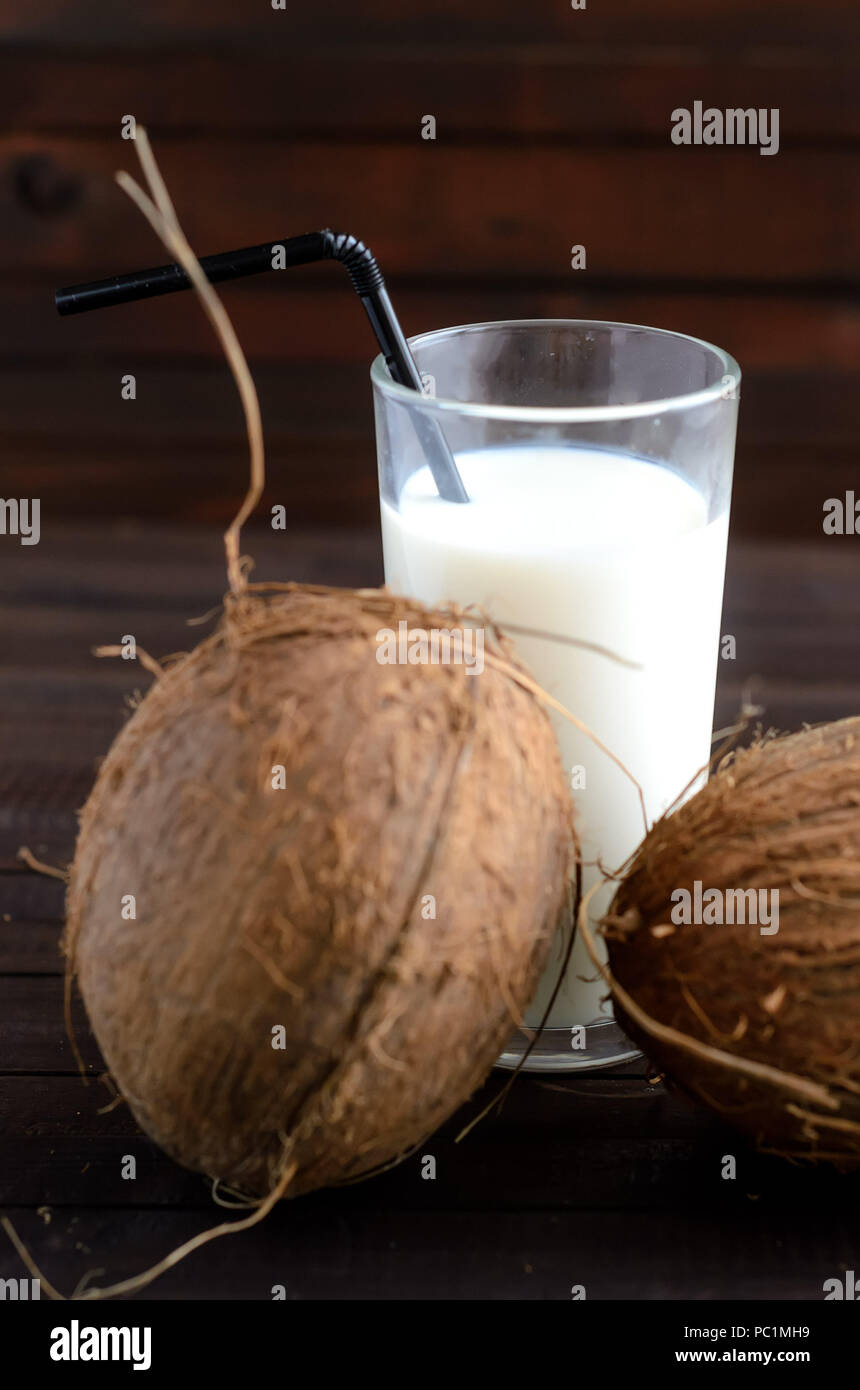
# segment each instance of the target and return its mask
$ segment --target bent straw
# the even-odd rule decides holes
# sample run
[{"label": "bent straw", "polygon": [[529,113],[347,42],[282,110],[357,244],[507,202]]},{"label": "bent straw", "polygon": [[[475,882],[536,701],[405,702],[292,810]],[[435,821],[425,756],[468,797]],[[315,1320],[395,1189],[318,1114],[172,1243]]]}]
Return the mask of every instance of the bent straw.
[{"label": "bent straw", "polygon": [[[274,269],[275,251],[285,267],[332,259],[344,264],[367,315],[392,379],[423,394],[421,377],[391,303],[378,264],[367,246],[356,237],[324,230],[199,259],[201,268],[211,284],[223,282]],[[170,264],[59,289],[55,295],[56,309],[64,316],[190,289],[191,281],[181,264]],[[445,500],[461,503],[470,501],[439,423],[419,412],[412,419],[439,494]]]}]

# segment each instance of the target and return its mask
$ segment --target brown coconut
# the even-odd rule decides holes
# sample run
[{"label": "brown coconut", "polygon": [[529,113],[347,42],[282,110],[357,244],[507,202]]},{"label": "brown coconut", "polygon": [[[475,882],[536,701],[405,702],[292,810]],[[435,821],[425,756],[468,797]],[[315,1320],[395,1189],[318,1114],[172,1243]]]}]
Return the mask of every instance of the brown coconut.
[{"label": "brown coconut", "polygon": [[[633,1002],[634,1012],[616,999],[620,1024],[670,1076],[768,1149],[852,1166],[860,1162],[860,719],[852,718],[760,744],[729,755],[702,791],[649,832],[604,921],[612,975]],[[673,889],[693,890],[696,879],[706,888],[779,890],[779,932],[762,936],[759,925],[679,925],[672,923]],[[667,1027],[688,1040],[686,1045],[660,1034]]]},{"label": "brown coconut", "polygon": [[[289,591],[231,597],[217,632],[158,678],[109,751],[83,814],[68,894],[67,953],[109,1070],[142,1127],[178,1162],[258,1195],[272,1191],[288,1164],[298,1165],[288,1195],[353,1177],[408,1151],[456,1109],[484,1079],[533,992],[567,897],[572,812],[552,730],[538,702],[488,641],[484,674],[468,675],[462,665],[380,665],[376,658],[378,629],[450,627],[452,618],[376,591],[321,591],[291,586]],[[273,789],[273,767],[286,769],[286,789]]]}]

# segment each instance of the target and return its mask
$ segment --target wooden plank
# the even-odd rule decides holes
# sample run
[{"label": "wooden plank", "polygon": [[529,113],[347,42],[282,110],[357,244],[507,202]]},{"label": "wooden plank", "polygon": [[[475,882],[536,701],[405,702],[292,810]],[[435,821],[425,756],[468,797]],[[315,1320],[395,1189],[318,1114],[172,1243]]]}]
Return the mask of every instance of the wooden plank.
[{"label": "wooden plank", "polygon": [[[22,921],[13,919],[8,911],[0,914],[0,975],[60,975],[64,973],[64,960],[60,948],[61,925],[56,922]],[[0,878],[0,901],[2,901],[2,878]]]},{"label": "wooden plank", "polygon": [[[50,605],[29,605],[21,612],[13,608],[0,611],[0,629],[14,652],[17,666],[37,670],[44,665],[46,641],[53,644],[52,663],[61,669],[69,661],[69,676],[82,669],[91,679],[87,687],[87,694],[94,680],[100,680],[99,667],[113,668],[109,684],[112,691],[130,694],[135,689],[147,689],[153,679],[137,661],[95,657],[92,649],[101,644],[120,643],[126,634],[131,635],[148,651],[153,644],[159,652],[190,650],[213,625],[209,624],[196,633],[187,627],[188,612],[160,614],[154,604],[148,612],[141,612],[138,604],[133,606],[133,633],[126,614],[113,608],[106,611],[95,608],[81,610],[55,602]],[[221,593],[212,591],[212,606],[220,603]],[[98,711],[99,721],[104,712],[102,708]],[[116,707],[121,708],[121,701],[116,699]]]},{"label": "wooden plank", "polygon": [[[38,551],[16,547],[4,559],[5,604],[0,605],[0,639],[17,666],[2,675],[2,707],[9,717],[59,717],[65,711],[94,726],[121,714],[124,694],[149,681],[139,668],[116,661],[100,661],[90,653],[95,644],[122,636],[130,624],[139,642],[158,653],[186,648],[199,637],[200,630],[187,628],[186,619],[216,605],[225,585],[220,534],[211,530],[118,525],[108,529],[68,524],[48,531]],[[816,545],[755,545],[734,541],[729,556],[725,627],[740,639],[740,655],[771,678],[786,674],[811,677],[802,643],[795,645],[791,634],[799,630],[814,645],[832,680],[851,677],[854,669],[851,644],[844,644],[844,624],[855,619],[858,601],[853,537],[825,537],[818,532]],[[363,584],[377,582],[382,572],[377,528],[355,533],[324,529],[287,542],[289,561],[284,560],[284,539],[269,532],[248,530],[245,548],[258,559],[258,576]],[[779,621],[780,609],[788,605],[791,620]]]},{"label": "wooden plank", "polygon": [[[7,432],[20,449],[28,438],[34,450],[45,438],[79,439],[88,445],[110,439],[119,449],[118,466],[129,456],[129,449],[155,444],[177,451],[194,442],[237,448],[245,469],[237,468],[236,493],[241,496],[247,481],[247,438],[240,400],[224,364],[139,364],[129,349],[123,362],[89,363],[84,359],[48,367],[4,368],[2,409]],[[254,370],[267,439],[273,450],[286,441],[313,450],[310,464],[323,463],[322,448],[340,439],[354,440],[359,429],[365,434],[373,477],[372,402],[366,366],[296,366],[287,371],[274,364]],[[121,381],[125,370],[137,375],[137,399],[122,400]],[[277,457],[272,457],[269,472],[271,485],[278,486]],[[51,381],[50,409],[45,409],[46,375]]]},{"label": "wooden plank", "polygon": [[[223,543],[219,532],[208,527],[194,528],[116,524],[72,524],[48,533],[38,548],[13,548],[4,558],[4,600],[0,607],[0,632],[6,653],[15,656],[17,669],[3,671],[5,696],[16,709],[38,705],[40,678],[87,675],[94,686],[81,688],[85,705],[96,713],[142,677],[128,663],[92,657],[88,644],[104,641],[132,618],[157,650],[184,647],[198,639],[200,628],[188,628],[186,620],[217,603],[224,588]],[[844,621],[853,621],[859,603],[853,537],[819,537],[816,544],[757,544],[733,537],[729,551],[726,612],[749,629],[781,633],[794,623],[813,633],[840,633]],[[378,528],[352,532],[329,528],[307,533],[290,546],[289,576],[311,582],[372,584],[381,576],[381,555]],[[256,557],[259,578],[285,578],[282,535],[250,528],[244,534],[245,548]],[[32,625],[37,636],[32,651],[36,682],[24,671],[12,636]],[[78,665],[68,670],[76,652]]]},{"label": "wooden plank", "polygon": [[765,539],[808,541],[818,555],[852,556],[856,536],[824,536],[823,529],[825,500],[836,497],[844,500],[847,493],[857,490],[857,448],[846,441],[819,450],[812,444],[784,440],[759,443],[748,447],[742,437],[738,445],[732,507],[732,529],[735,536]]},{"label": "wooden plank", "polygon": [[[712,287],[644,286],[639,282],[604,283],[591,270],[551,284],[498,278],[493,282],[445,284],[399,278],[388,286],[404,329],[410,336],[453,324],[523,318],[580,318],[648,324],[705,339],[731,352],[745,371],[854,371],[860,354],[860,296],[856,292],[818,293],[734,289],[725,283]],[[68,360],[149,366],[159,359],[185,363],[223,362],[223,351],[195,302],[182,295],[62,320],[55,312],[53,297],[58,282],[50,278],[0,284],[5,329],[0,351],[2,368],[45,363],[45,370]],[[274,274],[219,288],[255,374],[261,364],[281,363],[284,374],[309,363],[319,366],[321,373],[337,364],[368,370],[376,346],[345,280],[331,267],[285,277]]]},{"label": "wooden plank", "polygon": [[[747,1206],[751,1193],[765,1210],[780,1210],[794,1198],[814,1203],[819,1213],[842,1211],[858,1189],[856,1180],[793,1165],[756,1152],[708,1113],[643,1082],[605,1080],[596,1075],[573,1082],[560,1077],[549,1087],[526,1075],[518,1079],[500,1115],[488,1117],[459,1144],[455,1141],[463,1126],[500,1087],[503,1078],[495,1073],[472,1101],[421,1146],[421,1152],[373,1180],[315,1195],[315,1210],[348,1213],[363,1209],[467,1211],[670,1209],[681,1204],[692,1209],[722,1209],[729,1219]],[[103,1113],[115,1095],[106,1083],[85,1086],[78,1077],[0,1076],[0,1121],[7,1136],[0,1182],[0,1204],[8,1206],[180,1206],[211,1210],[209,1184],[172,1163],[139,1129],[124,1104]],[[722,1179],[723,1157],[727,1151],[737,1159],[737,1182]],[[121,1169],[126,1154],[137,1158],[136,1179],[124,1181]],[[436,1178],[429,1182],[420,1175],[427,1155],[436,1159]]]},{"label": "wooden plank", "polygon": [[59,880],[23,870],[18,863],[15,869],[0,869],[0,920],[8,919],[18,924],[51,921],[59,925],[64,919],[64,907],[65,887]]},{"label": "wooden plank", "polygon": [[277,42],[261,51],[110,52],[34,50],[0,53],[0,125],[14,131],[67,133],[74,130],[117,135],[123,114],[134,113],[161,136],[194,132],[326,136],[346,143],[386,135],[405,140],[418,139],[424,114],[435,115],[437,144],[493,132],[501,139],[566,137],[574,141],[646,138],[665,143],[671,111],[700,99],[705,107],[778,110],[785,143],[856,140],[860,134],[860,96],[856,82],[857,30],[844,45],[822,52],[807,45],[704,50],[702,42],[633,46],[622,29],[608,46],[590,40],[542,46],[534,37],[521,45],[447,43],[427,26],[420,45],[355,43],[338,48],[328,36],[322,47],[296,51]]},{"label": "wooden plank", "polygon": [[[29,562],[35,548],[19,547],[3,552],[3,597],[24,605],[62,604],[72,609],[93,610],[103,618],[134,612],[184,620],[205,613],[221,599],[227,587],[223,531],[213,526],[192,527],[132,521],[85,525],[71,521],[44,532],[37,551],[38,565]],[[371,528],[316,527],[292,524],[284,534],[252,522],[242,531],[243,544],[256,561],[254,579],[294,579],[299,582],[362,586],[376,583],[381,577],[381,546],[378,519]],[[118,669],[115,662],[102,661],[88,667],[101,674]],[[193,630],[183,628],[185,639]]]},{"label": "wooden plank", "polygon": [[[3,601],[36,605],[65,601],[69,609],[91,610],[102,616],[130,611],[160,614],[170,620],[203,612],[226,588],[222,532],[218,528],[129,522],[87,523],[73,522],[49,532],[37,548],[14,547],[3,555]],[[843,594],[849,603],[857,580],[851,537],[822,537],[815,547],[800,543],[756,545],[734,538],[730,541],[728,591],[734,609],[766,623],[779,616],[781,596],[802,616],[840,618],[831,605]],[[289,533],[290,577],[304,582],[367,585],[377,582],[382,560],[378,525],[368,529],[308,528]],[[255,578],[283,578],[283,536],[251,525],[242,533],[246,548],[256,558]],[[91,668],[101,675],[116,667],[107,660]],[[41,666],[52,669],[47,658]]]},{"label": "wooden plank", "polygon": [[[187,619],[217,604],[224,587],[220,535],[210,529],[73,526],[38,548],[11,551],[4,568],[4,601],[0,606],[0,641],[16,667],[2,672],[2,709],[15,715],[62,712],[64,706],[96,723],[122,708],[123,694],[149,683],[150,677],[134,663],[93,657],[91,648],[100,642],[120,640],[130,623],[139,642],[157,654],[188,648],[200,639],[201,629],[187,627]],[[853,537],[819,537],[817,544],[764,545],[733,539],[729,553],[724,627],[740,638],[739,658],[761,666],[762,675],[809,675],[808,649],[818,654],[831,679],[848,678],[857,671],[857,658],[844,632],[860,615],[860,593]],[[353,533],[332,530],[307,537],[285,567],[280,538],[252,531],[246,533],[245,548],[257,557],[260,578],[291,576],[298,579],[372,584],[382,576],[378,530]],[[39,568],[33,569],[32,554],[39,554]]]},{"label": "wooden plank", "polygon": [[[138,401],[119,400],[120,366],[50,368],[51,408],[45,412],[46,370],[35,367],[3,370],[7,435],[4,482],[6,496],[40,496],[43,545],[73,519],[129,518],[227,524],[239,506],[247,478],[247,446],[238,399],[222,368],[214,364],[171,369],[163,364],[138,367]],[[856,447],[860,436],[860,400],[849,372],[748,373],[744,385],[735,475],[733,524],[738,535],[821,540],[824,501],[856,487]],[[273,575],[289,572],[299,525],[370,528],[378,523],[378,501],[370,392],[363,370],[296,366],[285,370],[271,366],[256,370],[268,447],[268,481],[259,516],[263,517],[277,504],[285,506],[291,529],[282,535],[282,557]],[[4,559],[20,553],[36,573],[30,550],[7,538],[3,543]],[[853,537],[829,538],[830,545],[850,544]],[[332,550],[347,549],[344,537]]]},{"label": "wooden plank", "polygon": [[860,686],[857,682],[836,685],[825,682],[814,682],[799,688],[794,681],[788,682],[752,676],[741,684],[735,684],[718,691],[715,713],[715,729],[728,728],[734,725],[742,709],[752,703],[763,711],[751,726],[783,732],[796,731],[806,724],[815,724],[860,715]]},{"label": "wooden plank", "polygon": [[[82,784],[81,794],[64,812],[46,812],[38,808],[22,808],[16,801],[8,802],[4,792],[4,803],[0,809],[0,869],[11,871],[24,865],[19,851],[26,849],[41,862],[63,871],[72,860],[77,833],[76,809],[83,804],[95,775],[96,760],[75,750],[75,779]],[[36,757],[27,756],[39,738],[44,747],[50,733],[37,725],[28,739],[23,740],[18,763],[8,763],[0,769],[0,777],[5,787],[17,771],[28,784],[28,799],[33,800],[49,796],[54,774],[71,781],[60,757],[54,761],[54,772]],[[19,885],[13,877],[0,874],[0,915],[12,915],[15,911]],[[109,745],[110,733],[99,749],[102,755]]]},{"label": "wooden plank", "polygon": [[[71,861],[77,836],[77,810],[83,806],[96,775],[97,766],[122,724],[122,715],[114,712],[99,725],[74,719],[50,721],[43,716],[8,715],[4,707],[2,717],[16,726],[15,748],[5,751],[0,766],[0,869],[10,871],[8,875],[0,873],[0,914],[18,920],[19,896],[23,885],[12,871],[26,867],[20,851],[26,849],[41,862],[62,871]],[[27,925],[41,917],[38,906],[23,912]],[[62,913],[62,884],[58,884],[59,900],[56,912]]]},{"label": "wooden plank", "polygon": [[[663,1212],[607,1211],[532,1212],[455,1212],[386,1210],[324,1211],[310,1198],[295,1204],[281,1203],[257,1229],[231,1237],[228,1249],[198,1251],[137,1297],[271,1300],[273,1285],[285,1285],[288,1299],[453,1299],[571,1300],[571,1285],[585,1284],[588,1299],[704,1300],[820,1299],[823,1280],[854,1264],[857,1218],[822,1217],[803,1207],[762,1215],[748,1199],[729,1220],[725,1212],[697,1213],[682,1207],[674,1221]],[[207,1226],[198,1211],[106,1210],[93,1207],[49,1214],[47,1221],[31,1209],[7,1212],[39,1266],[68,1294],[94,1265],[106,1270],[98,1284],[138,1274]],[[26,1272],[7,1242],[0,1245],[0,1277],[24,1277]]]},{"label": "wooden plank", "polygon": [[[63,983],[61,978],[48,976],[0,976],[0,1072],[11,1074],[50,1073],[78,1075],[78,1067],[64,1026]],[[72,1017],[77,1042],[88,1072],[96,1076],[105,1069],[95,1041],[90,1034],[82,1004],[77,997],[73,1002]]]},{"label": "wooden plank", "polygon": [[[214,450],[213,468],[228,448],[235,464],[237,500],[247,483],[247,440],[240,402],[226,368],[219,364],[138,364],[130,350],[124,362],[92,363],[80,359],[61,365],[4,367],[2,411],[10,446],[4,464],[4,489],[8,468],[15,468],[15,453],[30,448],[37,460],[47,441],[95,450],[109,443],[117,452],[117,470],[139,450],[144,457],[158,445],[176,459],[187,446],[205,444]],[[329,477],[339,476],[345,451],[362,438],[367,445],[366,477],[373,481],[375,474],[371,389],[365,368],[346,365],[293,365],[263,364],[254,371],[270,454],[269,483],[277,501],[290,505],[284,483],[301,488],[302,472],[326,467],[326,450],[332,450]],[[822,448],[855,444],[860,436],[860,398],[854,387],[856,374],[834,371],[751,371],[746,375],[742,389],[741,443],[749,446],[793,443]],[[124,370],[137,374],[137,399],[122,400],[121,383]],[[50,407],[45,408],[45,392],[50,388]],[[285,462],[292,476],[282,477]],[[22,495],[34,495],[31,486]]]},{"label": "wooden plank", "polygon": [[761,0],[752,10],[741,0],[700,0],[693,12],[684,0],[662,0],[646,14],[635,0],[605,0],[580,12],[543,0],[524,9],[516,4],[477,0],[465,11],[457,0],[435,0],[429,26],[427,13],[402,10],[393,18],[389,0],[366,0],[359,9],[348,0],[333,0],[321,11],[309,6],[276,12],[268,5],[255,8],[237,7],[228,0],[208,0],[204,24],[196,0],[150,0],[145,7],[118,6],[110,0],[87,0],[85,19],[76,0],[45,0],[22,11],[13,0],[1,0],[0,37],[15,44],[38,42],[83,48],[110,45],[223,45],[292,47],[312,43],[336,46],[358,42],[421,43],[431,28],[434,42],[465,43],[491,47],[500,43],[631,42],[650,44],[693,44],[734,51],[756,43],[776,47],[786,43],[807,42],[814,46],[858,37],[857,12],[851,0],[830,0],[812,10],[801,0]]},{"label": "wooden plank", "polygon": [[[459,1210],[488,1205],[508,1210],[518,1206],[617,1206],[638,1190],[642,1203],[665,1202],[672,1192],[660,1177],[661,1193],[655,1192],[655,1169],[667,1154],[675,1182],[681,1171],[705,1166],[689,1162],[693,1127],[690,1108],[644,1095],[645,1083],[603,1082],[593,1096],[585,1084],[565,1093],[563,1105],[529,1104],[488,1123],[458,1146],[453,1140],[469,1114],[477,1113],[478,1098],[425,1146],[437,1160],[437,1179],[433,1184],[420,1179],[421,1160],[414,1157],[374,1181],[320,1196],[319,1205],[345,1210],[383,1203],[403,1209]],[[125,1105],[101,1115],[113,1094],[104,1084],[85,1088],[78,1078],[0,1076],[0,1120],[7,1135],[0,1184],[0,1203],[4,1205],[196,1206],[207,1210],[211,1204],[206,1180],[186,1174],[143,1137]],[[124,1182],[120,1168],[125,1154],[138,1158],[138,1177]],[[710,1134],[713,1147],[713,1126],[699,1115],[699,1137]],[[523,1078],[518,1088],[528,1095],[535,1089],[533,1079]],[[634,1148],[642,1161],[636,1164],[620,1161],[622,1147],[628,1161]],[[493,1095],[502,1082],[497,1076],[481,1092]],[[650,1139],[642,1127],[645,1118],[660,1138]],[[492,1180],[492,1165],[503,1170],[504,1181]],[[538,1114],[537,1127],[528,1119]]]},{"label": "wooden plank", "polygon": [[[118,642],[130,632],[145,649],[158,654],[191,649],[201,637],[201,630],[189,630],[180,614],[168,618],[153,611],[142,615],[132,607],[126,622],[93,607],[86,610],[38,609],[21,611],[0,605],[0,640],[12,644],[20,670],[8,675],[0,671],[0,711],[9,722],[24,723],[29,719],[59,726],[66,712],[79,734],[119,725],[127,715],[131,692],[149,689],[153,678],[137,662],[92,657],[91,649],[98,642]],[[736,659],[723,661],[721,671],[727,680],[752,674],[783,679],[849,681],[860,678],[860,657],[845,635],[860,621],[860,578],[849,575],[841,592],[818,581],[814,564],[809,556],[796,612],[783,618],[773,609],[782,573],[777,567],[752,591],[764,607],[755,613],[749,591],[736,601],[745,581],[751,584],[742,553],[737,561],[732,554],[722,629],[736,638]],[[60,783],[51,795],[47,810],[66,803],[66,790]],[[44,667],[44,642],[54,640],[55,669]]]},{"label": "wooden plank", "polygon": [[[4,460],[5,496],[40,496],[42,543],[76,519],[125,519],[135,524],[191,521],[224,529],[239,509],[248,477],[248,444],[239,437],[240,421],[232,439],[218,441],[191,437],[171,446],[166,420],[163,437],[138,438],[130,428],[122,440],[87,438],[88,428],[76,439],[47,438],[10,445],[11,456]],[[376,460],[370,420],[361,435],[345,438],[323,432],[316,438],[301,434],[279,440],[270,431],[266,449],[268,482],[260,504],[260,516],[271,516],[272,505],[285,506],[289,529],[279,532],[282,553],[268,577],[287,578],[296,576],[292,557],[301,541],[299,528],[333,527],[328,559],[332,583],[349,570],[343,559],[349,552],[352,528],[363,529],[378,523],[379,511]],[[316,398],[321,425],[331,423],[332,412],[326,401]],[[186,429],[208,431],[205,413],[187,421]],[[224,588],[223,577],[210,593],[220,598]],[[12,545],[4,545],[4,559],[12,553]],[[92,414],[94,424],[101,418],[97,408]]]},{"label": "wooden plank", "polygon": [[[3,467],[6,496],[40,496],[42,535],[38,565],[29,561],[32,550],[1,539],[4,568],[20,553],[37,587],[43,551],[51,537],[76,524],[101,519],[104,525],[128,524],[153,527],[165,522],[198,524],[216,556],[221,546],[210,530],[213,523],[225,527],[238,509],[247,468],[246,453],[238,439],[231,448],[195,441],[171,448],[168,442],[94,440],[88,443],[59,438],[16,450]],[[328,550],[319,567],[319,578],[346,584],[362,567],[351,563],[352,527],[367,531],[378,526],[379,507],[372,439],[366,434],[348,441],[320,439],[315,444],[299,439],[271,442],[268,451],[270,483],[262,499],[262,515],[274,504],[286,505],[289,529],[281,534],[280,553],[266,569],[265,578],[289,578],[299,573],[294,559],[303,527],[332,529]],[[787,439],[756,443],[746,437],[748,395],[744,403],[735,474],[732,526],[736,536],[773,541],[800,541],[849,553],[857,537],[823,537],[823,502],[856,489],[857,444],[846,425],[844,441],[824,445]],[[223,591],[223,576],[214,575],[199,610],[189,601],[182,615],[206,611]],[[105,596],[102,615],[108,622],[118,606]],[[138,610],[146,606],[129,596],[125,604]],[[378,573],[377,563],[364,565],[364,575]],[[760,428],[780,429],[777,415],[772,425],[762,420]],[[828,427],[837,434],[838,420]]]},{"label": "wooden plank", "polygon": [[[307,141],[214,138],[205,142],[162,138],[156,149],[189,238],[201,254],[327,225],[344,228],[370,242],[388,276],[432,269],[445,276],[486,275],[559,277],[569,270],[571,243],[585,244],[593,273],[604,275],[685,277],[701,283],[715,274],[741,281],[762,279],[780,283],[857,278],[860,273],[860,188],[851,151],[782,148],[777,158],[762,158],[756,150],[721,147],[594,150],[500,146],[498,142],[434,148],[431,142],[364,144],[361,159],[346,145]],[[0,261],[21,272],[46,269],[63,278],[85,279],[161,260],[149,227],[111,181],[117,166],[135,167],[133,148],[118,138],[68,138],[10,134],[0,139],[0,165],[7,170],[0,189]]]}]

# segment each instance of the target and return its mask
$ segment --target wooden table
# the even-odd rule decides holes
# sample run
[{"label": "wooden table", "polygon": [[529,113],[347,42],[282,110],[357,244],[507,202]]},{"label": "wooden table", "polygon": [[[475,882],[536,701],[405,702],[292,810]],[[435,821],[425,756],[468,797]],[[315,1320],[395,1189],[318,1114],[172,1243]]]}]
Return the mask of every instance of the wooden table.
[{"label": "wooden table", "polygon": [[[506,1080],[495,1072],[480,1095],[403,1165],[370,1182],[281,1204],[260,1228],[209,1247],[167,1274],[151,1292],[159,1298],[264,1299],[281,1283],[291,1298],[462,1298],[569,1299],[572,1285],[583,1284],[590,1299],[820,1299],[823,1281],[858,1265],[857,1180],[758,1155],[714,1118],[650,1080],[643,1063],[579,1079],[520,1076],[502,1107],[457,1144],[459,1128]],[[124,697],[149,681],[139,667],[93,658],[90,648],[131,634],[152,653],[175,651],[195,642],[184,620],[215,605],[225,585],[219,534],[206,529],[129,525],[72,527],[48,516],[38,548],[3,539],[0,631],[0,1203],[48,1276],[67,1293],[86,1271],[99,1266],[110,1281],[138,1271],[224,1214],[212,1206],[208,1183],[172,1164],[137,1128],[124,1106],[101,1113],[111,1096],[102,1080],[80,1081],[64,1031],[58,938],[63,917],[63,884],[26,869],[16,855],[21,844],[55,865],[72,857],[76,809],[87,795],[96,761],[122,723]],[[764,722],[785,728],[860,710],[860,577],[852,537],[813,546],[735,546],[730,557],[724,631],[736,636],[737,658],[721,663],[717,726],[730,723],[743,695],[765,708]],[[247,533],[245,548],[258,558],[257,576],[371,584],[381,576],[377,534],[344,530],[288,535]],[[97,1079],[102,1066],[79,1007],[76,1016],[89,1073]],[[26,1273],[0,1235],[0,1279]],[[422,1180],[420,1158],[427,1152],[437,1157],[437,1180]],[[121,1179],[125,1153],[137,1156],[137,1180]],[[721,1178],[723,1155],[737,1156],[737,1180]]]}]

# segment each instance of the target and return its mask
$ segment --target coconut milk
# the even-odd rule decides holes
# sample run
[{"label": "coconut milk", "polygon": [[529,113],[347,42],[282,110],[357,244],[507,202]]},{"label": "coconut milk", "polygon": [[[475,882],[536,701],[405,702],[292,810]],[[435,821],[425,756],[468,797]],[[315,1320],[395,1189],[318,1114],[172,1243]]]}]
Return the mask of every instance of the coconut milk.
[{"label": "coconut milk", "polygon": [[[483,605],[500,624],[532,633],[514,632],[518,652],[539,683],[590,728],[633,774],[642,788],[649,822],[667,808],[704,768],[709,760],[728,520],[727,513],[709,521],[703,497],[674,471],[629,455],[561,447],[497,447],[458,455],[456,461],[471,501],[460,505],[440,500],[426,467],[407,480],[398,511],[383,501],[382,522],[386,580],[393,589],[425,601]],[[645,827],[637,790],[623,772],[583,734],[559,716],[553,716],[565,768],[571,781],[585,859],[612,871],[620,867],[641,840]],[[566,1028],[608,1017],[600,1002],[606,991],[579,940],[547,1025]],[[559,938],[526,1020],[537,1025],[558,977],[565,942]],[[592,920],[604,912],[613,892],[609,884],[592,898]],[[601,876],[593,866],[583,873],[586,890]]]}]

